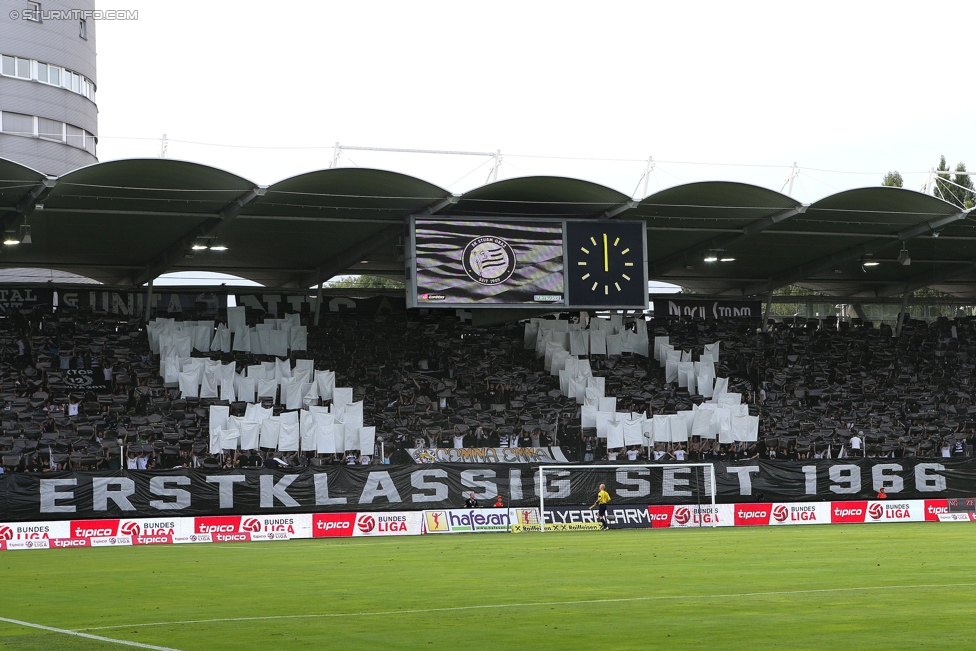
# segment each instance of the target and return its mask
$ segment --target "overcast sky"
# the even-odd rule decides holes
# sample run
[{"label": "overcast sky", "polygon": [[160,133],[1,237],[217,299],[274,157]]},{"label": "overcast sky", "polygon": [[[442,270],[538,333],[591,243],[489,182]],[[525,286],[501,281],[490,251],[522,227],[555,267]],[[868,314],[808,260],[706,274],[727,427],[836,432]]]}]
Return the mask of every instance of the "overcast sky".
[{"label": "overcast sky", "polygon": [[[919,189],[940,155],[976,166],[974,79],[970,71],[976,2],[727,2],[369,2],[199,2],[134,0],[122,4],[139,11],[137,21],[99,21],[97,28],[100,160],[159,155],[161,134],[169,135],[168,156],[223,168],[262,184],[330,165],[333,143],[374,147],[503,152],[499,179],[536,174],[566,175],[602,183],[630,195],[644,196],[640,179],[649,155],[657,161],[647,192],[694,180],[739,180],[781,190],[794,160],[801,168],[792,195],[807,203],[842,189],[879,184],[885,171],[901,170],[908,188]],[[346,151],[340,164],[389,169],[417,176],[459,194],[488,181],[490,158]]]}]

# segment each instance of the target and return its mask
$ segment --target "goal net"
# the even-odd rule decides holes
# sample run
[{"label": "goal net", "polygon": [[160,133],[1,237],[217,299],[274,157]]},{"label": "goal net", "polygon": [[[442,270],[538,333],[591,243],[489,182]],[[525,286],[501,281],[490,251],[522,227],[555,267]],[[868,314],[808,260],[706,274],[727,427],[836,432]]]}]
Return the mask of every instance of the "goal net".
[{"label": "goal net", "polygon": [[[691,514],[716,513],[714,465],[710,463],[682,463],[674,464],[577,465],[552,465],[540,466],[536,475],[535,489],[539,499],[538,508],[514,509],[512,528],[513,532],[542,531],[569,531],[601,528],[597,506],[592,509],[602,483],[611,499],[607,506],[607,524],[612,528],[648,528],[654,526],[655,510],[672,506],[677,510]],[[716,526],[716,517],[693,517],[690,523],[696,526]]]}]

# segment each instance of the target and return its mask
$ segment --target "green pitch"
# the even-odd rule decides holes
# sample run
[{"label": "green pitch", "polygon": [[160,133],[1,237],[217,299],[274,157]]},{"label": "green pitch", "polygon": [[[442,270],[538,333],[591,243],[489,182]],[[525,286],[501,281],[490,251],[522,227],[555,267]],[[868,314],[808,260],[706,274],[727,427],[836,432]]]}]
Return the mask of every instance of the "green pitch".
[{"label": "green pitch", "polygon": [[[0,607],[0,649],[121,650],[139,648],[198,650],[368,648],[423,649],[676,649],[832,649],[974,648],[972,617],[976,609],[976,564],[971,549],[976,527],[966,524],[923,523],[688,530],[625,530],[517,535],[495,534],[317,540],[283,542],[2,552],[3,595]],[[140,647],[72,635],[69,631],[134,643]],[[43,630],[8,621],[17,620],[61,630]]]}]

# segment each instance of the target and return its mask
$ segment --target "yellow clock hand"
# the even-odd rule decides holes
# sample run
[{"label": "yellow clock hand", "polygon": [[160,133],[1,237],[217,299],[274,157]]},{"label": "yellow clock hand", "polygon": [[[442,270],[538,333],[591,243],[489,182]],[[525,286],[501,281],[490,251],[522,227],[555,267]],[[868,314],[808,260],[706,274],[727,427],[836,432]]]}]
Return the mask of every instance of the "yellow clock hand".
[{"label": "yellow clock hand", "polygon": [[607,272],[609,271],[608,250],[608,239],[606,233],[603,234],[604,258],[604,271]]}]

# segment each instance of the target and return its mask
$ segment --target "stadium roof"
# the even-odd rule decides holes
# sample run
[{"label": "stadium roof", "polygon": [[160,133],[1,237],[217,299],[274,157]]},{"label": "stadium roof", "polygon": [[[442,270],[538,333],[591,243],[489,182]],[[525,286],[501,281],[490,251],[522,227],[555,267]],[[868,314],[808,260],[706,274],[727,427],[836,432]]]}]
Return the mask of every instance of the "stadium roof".
[{"label": "stadium roof", "polygon": [[[342,273],[364,273],[403,278],[402,238],[409,215],[433,215],[468,219],[557,218],[640,220],[647,224],[650,279],[674,283],[701,293],[735,296],[761,295],[781,286],[796,284],[834,296],[868,300],[931,286],[961,298],[976,298],[976,223],[969,213],[934,197],[903,189],[876,187],[840,192],[808,205],[766,188],[731,182],[690,183],[660,191],[639,201],[596,183],[557,177],[527,177],[495,182],[459,195],[413,177],[383,170],[339,168],[309,172],[266,187],[225,171],[198,164],[166,159],[135,159],[100,163],[54,178],[0,158],[0,208],[3,230],[18,235],[22,224],[30,225],[32,244],[2,247],[0,267],[40,267],[70,272],[115,285],[139,285],[165,272],[193,270],[231,273],[273,287],[308,287]],[[192,250],[193,243],[226,245],[226,251]],[[707,256],[729,261],[704,262]]]}]

